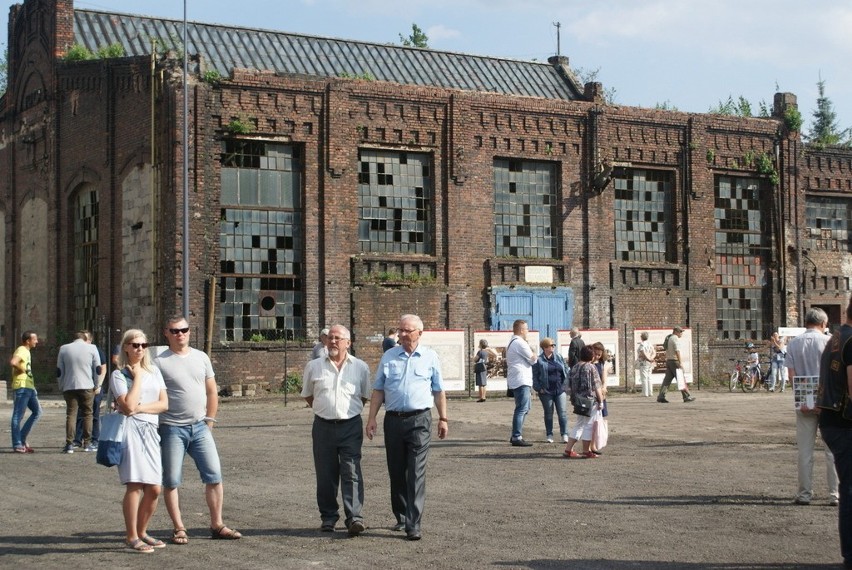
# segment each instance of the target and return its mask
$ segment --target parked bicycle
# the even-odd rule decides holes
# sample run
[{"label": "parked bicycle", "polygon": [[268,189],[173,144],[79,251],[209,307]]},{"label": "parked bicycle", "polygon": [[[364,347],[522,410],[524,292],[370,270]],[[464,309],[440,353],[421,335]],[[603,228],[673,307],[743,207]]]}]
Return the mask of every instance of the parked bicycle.
[{"label": "parked bicycle", "polygon": [[744,392],[751,392],[762,387],[768,391],[767,375],[763,371],[759,362],[757,365],[750,364],[747,359],[729,359],[735,363],[734,368],[730,375],[729,382],[729,391],[733,392],[738,386]]}]

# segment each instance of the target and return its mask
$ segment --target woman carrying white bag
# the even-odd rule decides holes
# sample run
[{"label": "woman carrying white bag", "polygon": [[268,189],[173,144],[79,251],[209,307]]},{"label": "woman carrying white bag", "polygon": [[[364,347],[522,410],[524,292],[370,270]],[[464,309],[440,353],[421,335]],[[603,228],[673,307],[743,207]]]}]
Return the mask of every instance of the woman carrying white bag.
[{"label": "woman carrying white bag", "polygon": [[158,414],[168,409],[166,387],[160,372],[151,362],[146,336],[141,330],[131,329],[124,333],[118,360],[118,370],[113,372],[110,381],[110,391],[115,399],[117,410],[126,416],[123,453],[118,468],[121,483],[126,486],[122,507],[126,526],[126,546],[135,552],[150,553],[155,548],[164,548],[166,543],[147,534],[148,524],[156,509],[161,490],[162,474],[160,443],[158,432]]}]

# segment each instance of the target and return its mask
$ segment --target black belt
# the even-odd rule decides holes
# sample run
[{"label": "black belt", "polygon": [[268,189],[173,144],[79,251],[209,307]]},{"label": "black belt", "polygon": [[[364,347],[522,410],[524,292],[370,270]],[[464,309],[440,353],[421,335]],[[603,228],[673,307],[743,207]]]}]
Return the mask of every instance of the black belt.
[{"label": "black belt", "polygon": [[353,416],[352,418],[342,419],[328,419],[315,415],[315,418],[325,423],[338,424],[350,421],[361,416]]},{"label": "black belt", "polygon": [[397,417],[405,418],[415,416],[431,410],[431,408],[424,409],[412,411],[386,411],[386,415]]}]

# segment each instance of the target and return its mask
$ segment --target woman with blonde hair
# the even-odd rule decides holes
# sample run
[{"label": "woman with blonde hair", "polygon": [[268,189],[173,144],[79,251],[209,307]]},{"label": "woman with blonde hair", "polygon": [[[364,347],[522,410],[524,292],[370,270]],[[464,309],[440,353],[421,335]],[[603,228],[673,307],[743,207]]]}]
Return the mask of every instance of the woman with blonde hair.
[{"label": "woman with blonde hair", "polygon": [[110,381],[110,392],[115,399],[116,409],[127,417],[125,421],[125,446],[118,468],[121,483],[125,485],[125,493],[122,505],[126,529],[126,545],[135,552],[150,553],[155,548],[164,548],[166,543],[147,534],[147,527],[156,509],[161,490],[162,470],[160,443],[158,432],[158,414],[169,409],[165,384],[159,369],[152,364],[148,351],[147,338],[141,330],[131,329],[124,333],[118,358],[118,369],[113,372]]}]

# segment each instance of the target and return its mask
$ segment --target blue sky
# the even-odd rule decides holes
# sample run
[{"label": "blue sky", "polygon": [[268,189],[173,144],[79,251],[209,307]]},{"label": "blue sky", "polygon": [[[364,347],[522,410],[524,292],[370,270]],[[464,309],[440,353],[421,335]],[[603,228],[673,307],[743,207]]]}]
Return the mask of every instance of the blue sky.
[{"label": "blue sky", "polygon": [[[186,0],[189,20],[384,43],[399,43],[399,34],[409,35],[413,21],[426,31],[431,48],[500,57],[544,61],[558,49],[555,22],[561,22],[561,54],[568,56],[572,67],[599,71],[597,80],[614,91],[617,104],[651,107],[665,101],[682,111],[704,112],[724,99],[744,95],[756,109],[761,100],[771,106],[775,90],[795,93],[808,131],[817,97],[817,82],[821,76],[838,117],[839,128],[852,127],[852,75],[848,68],[852,57],[852,2],[844,0],[572,0]],[[182,19],[184,3],[180,0],[75,0],[75,7]],[[6,30],[7,9],[0,24]]]}]

